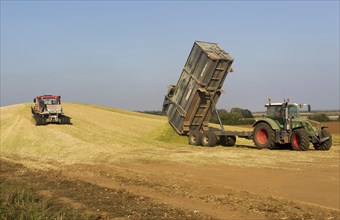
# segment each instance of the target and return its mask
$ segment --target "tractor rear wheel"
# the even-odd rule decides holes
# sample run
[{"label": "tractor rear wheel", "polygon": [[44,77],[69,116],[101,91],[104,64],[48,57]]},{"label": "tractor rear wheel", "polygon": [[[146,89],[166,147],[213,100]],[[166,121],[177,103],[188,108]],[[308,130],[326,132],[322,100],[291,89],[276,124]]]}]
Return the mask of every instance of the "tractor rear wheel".
[{"label": "tractor rear wheel", "polygon": [[236,142],[236,136],[220,136],[220,145],[225,146],[234,146]]},{"label": "tractor rear wheel", "polygon": [[202,135],[200,131],[191,131],[189,134],[188,141],[189,139],[189,143],[190,145],[194,145],[196,146],[201,145],[201,137]]},{"label": "tractor rear wheel", "polygon": [[216,135],[212,132],[206,131],[205,133],[204,131],[201,137],[201,142],[203,146],[210,146],[208,147],[216,146],[217,140],[217,139]]},{"label": "tractor rear wheel", "polygon": [[332,144],[332,137],[330,133],[327,129],[323,128],[321,131],[321,135],[320,137],[321,139],[325,137],[329,137],[329,139],[322,143],[320,143],[314,144],[315,151],[316,150],[329,150],[331,148]]},{"label": "tractor rear wheel", "polygon": [[271,149],[273,149],[275,146],[275,131],[266,123],[260,123],[255,126],[253,134],[253,141],[256,147],[260,149],[266,148]]},{"label": "tractor rear wheel", "polygon": [[305,151],[309,149],[309,144],[310,144],[307,132],[302,128],[298,128],[298,129],[293,130],[291,137],[291,145],[293,150]]}]

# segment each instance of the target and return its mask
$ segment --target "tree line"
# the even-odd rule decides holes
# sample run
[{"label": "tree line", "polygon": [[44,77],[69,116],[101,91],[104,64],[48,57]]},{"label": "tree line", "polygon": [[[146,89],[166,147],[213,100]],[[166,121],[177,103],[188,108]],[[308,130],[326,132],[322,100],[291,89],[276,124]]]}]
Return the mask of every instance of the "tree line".
[{"label": "tree line", "polygon": [[[221,109],[217,110],[219,114],[222,124],[227,125],[247,125],[252,124],[256,121],[255,120],[250,110],[246,109],[236,108],[232,108],[230,112],[224,109]],[[138,112],[147,114],[158,115],[163,115],[164,117],[165,113],[164,112],[155,110],[156,111],[150,110],[152,111],[138,111]],[[219,121],[217,116],[215,112],[214,111],[210,120],[211,123],[215,123],[219,124]]]},{"label": "tree line", "polygon": [[[247,109],[243,109],[235,107],[236,108],[232,108],[230,112],[224,109],[220,109],[216,111],[219,113],[219,114],[221,121],[223,125],[250,125],[254,123],[255,123],[255,119],[251,111]],[[219,123],[218,117],[217,117],[216,113],[214,113],[211,118],[210,122],[215,123]]]}]

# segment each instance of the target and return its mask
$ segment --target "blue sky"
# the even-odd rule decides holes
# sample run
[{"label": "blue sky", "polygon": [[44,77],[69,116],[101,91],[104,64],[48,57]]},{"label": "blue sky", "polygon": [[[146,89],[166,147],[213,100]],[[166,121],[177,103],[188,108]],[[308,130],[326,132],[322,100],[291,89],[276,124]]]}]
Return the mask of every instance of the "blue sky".
[{"label": "blue sky", "polygon": [[280,101],[289,97],[293,102],[310,103],[314,109],[339,109],[339,59],[339,1],[206,1],[168,1],[162,2],[150,1],[1,1],[1,106],[33,101],[33,97],[42,94],[55,94],[62,95],[64,101],[96,104],[131,110],[161,110],[164,95],[167,91],[167,86],[176,83],[195,40],[216,42],[235,59],[233,66],[234,72],[229,74],[223,87],[225,92],[221,97],[217,107],[229,109],[233,107],[247,108],[254,111],[263,110],[269,96],[274,101]]}]

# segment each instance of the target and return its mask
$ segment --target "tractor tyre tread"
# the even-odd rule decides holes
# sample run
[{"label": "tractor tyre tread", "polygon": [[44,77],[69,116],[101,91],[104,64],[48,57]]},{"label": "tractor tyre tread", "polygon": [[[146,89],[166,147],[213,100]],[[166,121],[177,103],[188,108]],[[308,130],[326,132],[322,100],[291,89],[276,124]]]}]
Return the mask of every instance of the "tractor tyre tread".
[{"label": "tractor tyre tread", "polygon": [[[308,135],[304,128],[299,128],[292,131],[291,140],[291,145],[293,150],[303,151],[307,151],[309,148],[310,143]],[[296,140],[295,138],[297,138],[297,140]],[[297,143],[295,142],[297,141]]]}]

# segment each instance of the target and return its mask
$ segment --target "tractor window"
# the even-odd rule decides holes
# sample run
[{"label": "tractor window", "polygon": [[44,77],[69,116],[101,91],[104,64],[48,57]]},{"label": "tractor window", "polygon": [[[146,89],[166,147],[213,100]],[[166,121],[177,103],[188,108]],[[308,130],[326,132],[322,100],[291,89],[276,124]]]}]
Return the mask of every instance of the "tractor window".
[{"label": "tractor window", "polygon": [[42,99],[46,105],[55,105],[59,104],[59,103],[58,99]]},{"label": "tractor window", "polygon": [[298,117],[299,117],[299,112],[297,106],[291,105],[293,106],[289,106],[288,108],[288,112],[289,116]]},{"label": "tractor window", "polygon": [[280,106],[268,106],[267,109],[267,116],[270,118],[281,118],[283,114],[282,109],[282,107]]}]

